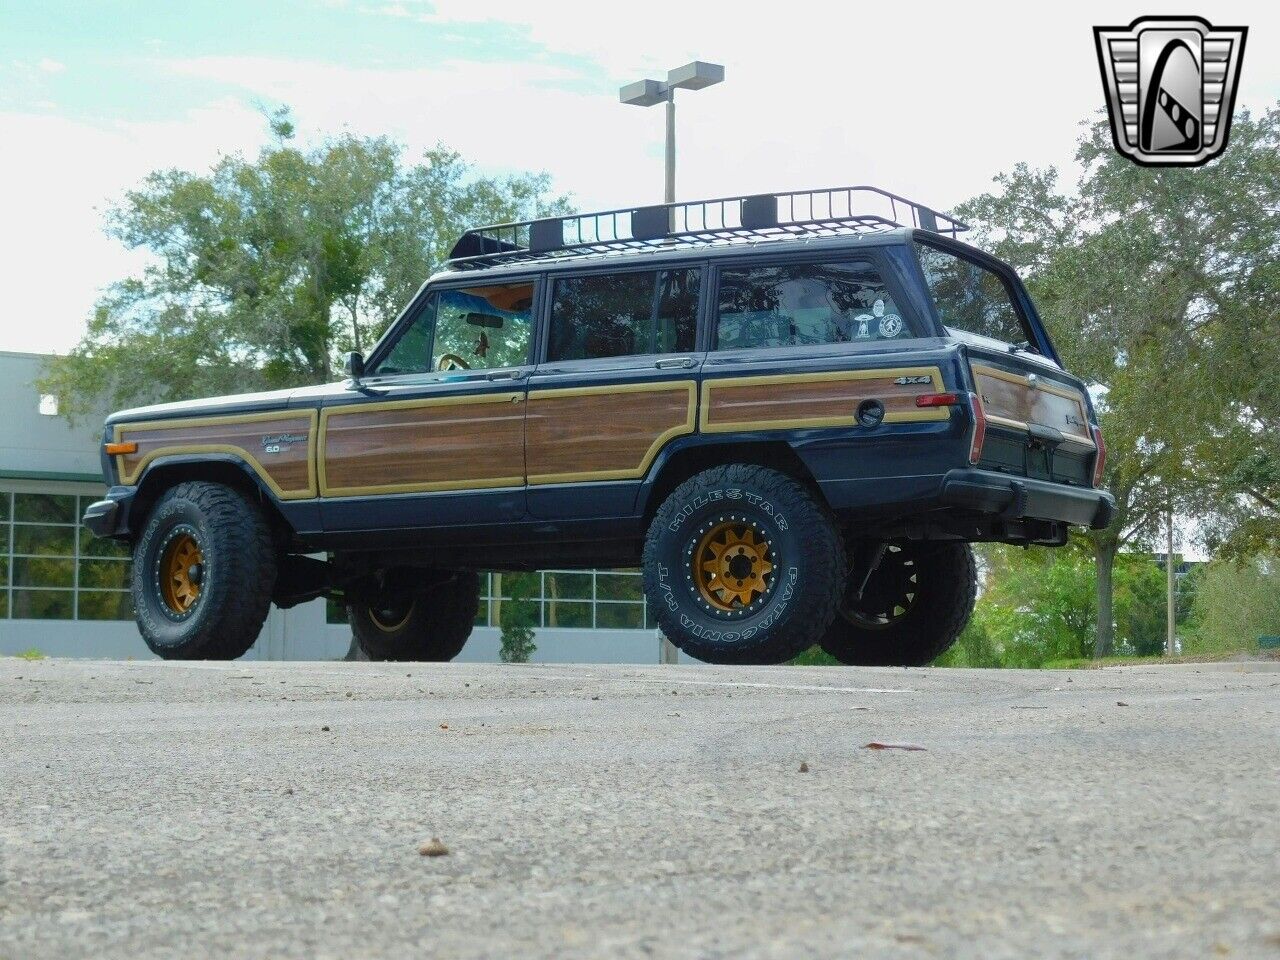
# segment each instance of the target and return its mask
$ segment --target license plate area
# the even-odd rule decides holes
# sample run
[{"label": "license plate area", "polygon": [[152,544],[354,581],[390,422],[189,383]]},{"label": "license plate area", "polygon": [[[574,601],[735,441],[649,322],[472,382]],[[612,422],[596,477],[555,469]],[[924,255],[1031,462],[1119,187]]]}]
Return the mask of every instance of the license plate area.
[{"label": "license plate area", "polygon": [[1024,477],[1080,486],[1088,486],[1088,454],[1050,445],[1032,438],[1025,433],[996,428],[988,430],[979,467]]}]

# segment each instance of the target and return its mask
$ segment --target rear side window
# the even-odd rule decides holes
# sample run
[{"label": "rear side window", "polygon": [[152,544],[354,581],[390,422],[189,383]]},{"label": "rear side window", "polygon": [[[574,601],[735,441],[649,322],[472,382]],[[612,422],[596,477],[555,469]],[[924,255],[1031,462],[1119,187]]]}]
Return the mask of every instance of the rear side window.
[{"label": "rear side window", "polygon": [[700,271],[688,269],[617,274],[599,274],[555,280],[547,359],[553,361],[596,359],[651,353],[688,352],[694,350]]},{"label": "rear side window", "polygon": [[1024,326],[1005,281],[996,272],[926,243],[917,243],[919,261],[940,319],[946,327],[977,334],[1006,343],[1035,342]]},{"label": "rear side window", "polygon": [[900,312],[877,269],[869,261],[850,261],[789,264],[722,270],[720,278],[716,344],[717,350],[850,343],[911,338],[917,333]]}]

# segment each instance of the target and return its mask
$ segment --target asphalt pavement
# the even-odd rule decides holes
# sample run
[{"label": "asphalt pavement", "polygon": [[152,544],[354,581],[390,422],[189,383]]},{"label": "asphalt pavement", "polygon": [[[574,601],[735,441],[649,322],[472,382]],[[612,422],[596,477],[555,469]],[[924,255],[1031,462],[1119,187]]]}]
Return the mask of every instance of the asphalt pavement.
[{"label": "asphalt pavement", "polygon": [[1134,668],[1071,672],[855,669],[284,663],[170,663],[0,659],[0,957],[202,958],[735,958],[864,957],[1083,958],[1280,957],[1280,673],[1236,669]]}]

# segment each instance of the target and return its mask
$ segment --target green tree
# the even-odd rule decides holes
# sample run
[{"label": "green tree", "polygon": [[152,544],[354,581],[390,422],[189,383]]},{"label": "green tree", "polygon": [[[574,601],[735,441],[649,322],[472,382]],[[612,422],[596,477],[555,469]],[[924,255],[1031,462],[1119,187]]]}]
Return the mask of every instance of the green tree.
[{"label": "green tree", "polygon": [[1185,652],[1209,652],[1256,648],[1259,635],[1280,635],[1280,562],[1273,557],[1258,557],[1247,560],[1225,560],[1212,562],[1205,567],[1195,593],[1194,604],[1198,624],[1183,643]]},{"label": "green tree", "polygon": [[535,635],[533,627],[536,621],[536,605],[525,602],[506,603],[501,620],[500,645],[499,657],[502,663],[527,663],[537,648],[534,639]]},{"label": "green tree", "polygon": [[1164,653],[1167,636],[1166,601],[1166,581],[1164,571],[1150,554],[1120,554],[1116,559],[1114,578],[1116,637],[1117,652],[1130,655],[1155,656]]},{"label": "green tree", "polygon": [[478,176],[458,154],[439,144],[415,163],[405,164],[403,147],[386,137],[337,136],[308,149],[296,145],[289,115],[281,111],[270,121],[275,140],[254,159],[226,156],[205,174],[168,170],[154,172],[106,215],[107,233],[129,248],[149,254],[142,272],[113,284],[97,304],[81,342],[66,356],[52,361],[40,388],[59,396],[61,408],[74,416],[105,400],[113,406],[324,382],[333,378],[343,351],[367,349],[387,327],[467,226],[566,211],[567,199],[550,197],[547,175]]},{"label": "green tree", "polygon": [[983,668],[996,668],[1004,666],[1003,653],[999,638],[1008,631],[1003,621],[1008,618],[1005,609],[988,602],[979,601],[970,620],[953,646],[934,662],[937,666]]},{"label": "green tree", "polygon": [[1077,191],[1062,190],[1055,169],[1033,170],[1022,164],[995,179],[997,189],[961,205],[957,213],[978,224],[978,240],[1021,270],[1068,366],[1090,384],[1102,418],[1109,453],[1105,484],[1117,498],[1117,515],[1109,529],[1079,535],[1093,552],[1096,571],[1095,657],[1115,649],[1115,562],[1123,546],[1150,544],[1170,501],[1184,510],[1230,516],[1241,497],[1274,489],[1266,484],[1250,492],[1234,473],[1246,453],[1261,457],[1263,478],[1280,476],[1270,423],[1279,423],[1274,387],[1280,348],[1277,332],[1280,246],[1280,110],[1255,119],[1245,112],[1235,119],[1231,146],[1219,160],[1197,170],[1138,167],[1115,153],[1105,120],[1087,126],[1076,155],[1085,170]]},{"label": "green tree", "polygon": [[[1036,668],[1051,660],[1079,659],[1091,656],[1096,626],[1096,568],[1089,545],[1079,541],[1059,550],[1025,550],[996,544],[981,548],[984,589],[971,620],[954,648],[939,662],[951,666],[994,666]],[[1129,654],[1159,654],[1164,642],[1163,572],[1149,554],[1120,554],[1115,563],[1115,609],[1118,652]]]}]

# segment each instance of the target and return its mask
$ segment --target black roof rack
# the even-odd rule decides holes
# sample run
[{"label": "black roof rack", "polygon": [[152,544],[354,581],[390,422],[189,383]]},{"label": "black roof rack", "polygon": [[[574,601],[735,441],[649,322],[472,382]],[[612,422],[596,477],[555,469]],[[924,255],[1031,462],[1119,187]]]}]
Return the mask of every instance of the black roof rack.
[{"label": "black roof rack", "polygon": [[467,231],[452,248],[448,266],[459,269],[535,260],[573,258],[704,245],[723,245],[789,237],[819,237],[857,234],[899,227],[913,227],[953,236],[970,228],[959,220],[876,187],[866,185],[713,199],[563,216],[479,227]]}]

